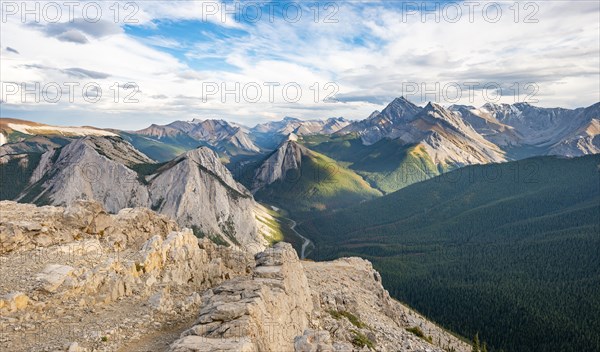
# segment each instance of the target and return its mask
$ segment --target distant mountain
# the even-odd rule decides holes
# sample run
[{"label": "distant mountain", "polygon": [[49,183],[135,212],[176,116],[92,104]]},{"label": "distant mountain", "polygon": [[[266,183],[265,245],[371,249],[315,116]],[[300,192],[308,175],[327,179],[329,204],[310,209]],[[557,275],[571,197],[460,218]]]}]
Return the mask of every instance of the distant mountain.
[{"label": "distant mountain", "polygon": [[313,259],[324,260],[342,256],[357,256],[372,260],[393,296],[408,303],[447,327],[465,336],[472,336],[477,332],[494,350],[527,351],[597,351],[600,347],[597,332],[600,328],[600,306],[597,299],[600,286],[598,249],[600,245],[600,154],[572,158],[546,156],[498,164],[468,166],[410,186],[388,195],[353,207],[319,215],[300,224],[299,232],[313,240],[316,246]]},{"label": "distant mountain", "polygon": [[[307,138],[311,147],[337,160],[350,162],[350,167],[384,192],[394,191],[418,180],[467,165],[496,163],[542,155],[576,156],[600,153],[600,102],[589,107],[571,110],[559,108],[539,108],[525,103],[509,104],[487,104],[479,108],[462,105],[454,105],[446,108],[432,102],[422,108],[401,97],[391,102],[382,112],[376,111],[365,120],[354,122],[328,138]],[[386,140],[394,140],[398,150],[390,154]],[[356,137],[360,138],[364,148],[351,141]],[[339,143],[352,144],[352,148],[336,147]],[[419,153],[401,153],[411,148]],[[379,148],[385,148],[386,152],[380,152]],[[418,155],[417,161],[412,157]],[[386,166],[386,161],[392,165]]]},{"label": "distant mountain", "polygon": [[342,117],[334,118],[330,118],[326,120],[302,120],[291,117],[286,117],[279,121],[274,121],[256,125],[251,131],[252,132],[277,134],[286,136],[292,133],[297,135],[316,134],[329,134],[334,133],[347,126],[351,123]]},{"label": "distant mountain", "polygon": [[[536,107],[527,103],[505,104],[496,104],[488,103],[479,108],[457,104],[446,108],[430,102],[425,108],[420,108],[401,96],[395,99],[381,112],[376,111],[364,120],[353,123],[339,131],[338,134],[357,133],[365,145],[370,145],[384,138],[396,139],[400,138],[408,143],[424,142],[432,147],[429,151],[439,155],[442,162],[446,159],[453,163],[465,165],[484,162],[488,160],[518,159],[538,155],[552,155],[575,156],[600,153],[600,102],[586,108],[573,109]],[[461,140],[463,136],[481,146],[474,151]],[[427,110],[426,115],[435,116],[437,123],[423,115],[423,110]],[[438,133],[436,135],[418,133],[427,130]]]},{"label": "distant mountain", "polygon": [[325,138],[321,136],[307,136],[300,140],[302,144],[339,162],[362,177],[373,187],[385,193],[390,193],[411,184],[428,179],[448,170],[444,166],[435,164],[423,146],[418,144],[407,144],[398,139],[389,139],[385,138],[371,145],[364,146],[360,137],[355,134],[347,134],[345,135],[336,135]]},{"label": "distant mountain", "polygon": [[237,172],[262,160],[281,145],[291,133],[300,137],[299,143],[314,151],[340,162],[354,173],[358,174],[372,186],[385,193],[393,192],[408,185],[466,165],[497,163],[542,155],[561,155],[569,157],[600,153],[600,102],[586,108],[571,109],[555,108],[540,108],[525,103],[509,104],[486,104],[479,108],[463,105],[453,105],[447,108],[435,103],[420,107],[401,97],[395,99],[380,112],[376,111],[365,120],[353,122],[340,118],[306,121],[290,117],[257,125],[251,128],[221,120],[207,120],[175,121],[166,125],[153,125],[138,131],[103,130],[90,127],[54,127],[21,120],[2,119],[0,124],[2,140],[8,142],[0,147],[0,156],[27,153],[41,153],[64,146],[76,138],[86,135],[119,135],[153,160],[167,162],[191,150],[204,146],[215,150],[223,163],[248,187],[252,187],[253,180],[242,180],[240,175],[248,179],[248,174]]},{"label": "distant mountain", "polygon": [[[191,121],[176,121],[166,125],[158,125],[154,124],[142,130],[126,133],[125,138],[129,138],[132,143],[143,151],[147,151],[149,155],[157,157],[157,160],[163,161],[168,160],[175,156],[169,153],[158,154],[170,146],[176,150],[190,150],[202,145],[209,146],[214,149],[220,154],[228,156],[234,156],[241,153],[246,153],[255,154],[260,152],[260,148],[254,144],[247,134],[246,129],[241,126],[230,123],[223,120],[201,120],[195,119]],[[138,138],[140,136],[160,143],[159,145],[147,142],[142,139]]]},{"label": "distant mountain", "polygon": [[306,135],[323,134],[332,134],[348,126],[351,122],[342,117],[334,118],[330,118],[326,120],[302,120],[291,117],[286,117],[279,121],[273,121],[257,125],[250,130],[250,136],[259,144],[268,149],[275,149],[279,144],[285,140],[290,133],[300,136]]},{"label": "distant mountain", "polygon": [[310,150],[297,142],[297,136],[293,135],[284,142],[272,153],[259,164],[254,174],[252,189],[258,199],[280,206],[295,213],[295,214],[315,210],[335,209],[352,205],[357,203],[381,195],[378,191],[374,189],[357,174],[341,165],[334,160],[314,151]]},{"label": "distant mountain", "polygon": [[426,107],[421,108],[402,97],[394,100],[381,112],[372,114],[368,119],[354,123],[338,132],[338,134],[354,133],[361,137],[364,144],[370,145],[385,138],[392,139],[400,139],[404,144],[421,145],[436,165],[444,167],[454,167],[482,163],[499,162],[505,160],[502,150],[490,142],[486,140],[458,115],[447,109],[435,103],[429,103]]},{"label": "distant mountain", "polygon": [[460,115],[478,132],[488,140],[500,146],[515,158],[538,155],[550,155],[577,156],[600,153],[600,102],[586,108],[571,109],[555,108],[544,108],[536,107],[526,103],[509,104],[493,104],[489,103],[479,108],[460,106],[453,106],[449,108]]},{"label": "distant mountain", "polygon": [[[22,187],[20,191],[9,193],[3,191],[3,196],[23,202],[39,204],[67,205],[78,199],[93,199],[99,201],[109,211],[115,213],[124,208],[140,206],[150,208],[170,216],[183,226],[192,227],[197,235],[209,237],[219,243],[250,248],[257,251],[267,243],[261,235],[263,226],[255,218],[255,214],[262,211],[249,191],[235,181],[230,173],[211,149],[203,147],[189,151],[168,163],[158,164],[119,137],[89,136],[75,140],[63,147],[49,151],[38,157],[34,154],[29,154],[24,165],[20,159],[13,158],[7,162],[0,162],[0,170],[6,183]],[[18,183],[23,176],[31,177],[29,181]]]},{"label": "distant mountain", "polygon": [[405,124],[411,121],[415,115],[419,113],[422,109],[409,101],[402,96],[393,100],[382,112],[376,111],[371,114],[367,119],[353,123],[344,128],[339,131],[340,135],[354,132],[358,134],[366,145],[372,144],[384,138],[389,137],[393,134],[396,128]]},{"label": "distant mountain", "polygon": [[381,112],[372,114],[370,118],[355,123],[326,138],[320,137],[307,137],[303,141],[309,147],[341,162],[349,163],[348,167],[365,178],[373,186],[386,193],[392,192],[408,185],[466,165],[495,163],[506,161],[505,152],[499,147],[484,138],[457,114],[435,103],[430,103],[422,109],[403,98],[397,98]]}]

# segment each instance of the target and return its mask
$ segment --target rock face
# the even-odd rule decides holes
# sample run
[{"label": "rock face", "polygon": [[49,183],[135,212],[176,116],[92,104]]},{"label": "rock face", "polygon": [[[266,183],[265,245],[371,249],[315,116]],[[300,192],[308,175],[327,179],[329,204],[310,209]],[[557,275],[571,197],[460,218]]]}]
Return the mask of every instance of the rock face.
[{"label": "rock face", "polygon": [[259,189],[276,181],[284,179],[289,171],[299,170],[301,166],[303,156],[307,156],[310,151],[306,148],[296,142],[297,138],[295,134],[290,134],[287,141],[283,142],[260,166],[256,171],[253,180],[252,190],[254,191]]},{"label": "rock face", "polygon": [[228,248],[217,246],[207,239],[198,240],[189,229],[180,230],[172,220],[143,208],[125,209],[114,215],[107,214],[98,203],[81,201],[67,208],[0,202],[0,208],[3,215],[0,225],[0,278],[0,349],[14,351],[47,350],[65,350],[75,339],[82,349],[111,351],[147,334],[156,333],[164,325],[180,324],[192,318],[201,303],[200,293],[230,278],[247,275],[255,264],[251,256]]},{"label": "rock face", "polygon": [[221,162],[213,151],[206,147],[202,147],[188,152],[172,161],[147,178],[149,184],[148,188],[152,202],[152,207],[161,213],[169,215],[185,226],[192,226],[206,236],[210,237],[219,236],[220,240],[225,241],[233,245],[249,248],[264,248],[266,242],[259,234],[254,210],[257,206],[250,192],[234,180],[231,174]]},{"label": "rock face", "polygon": [[152,163],[150,159],[136,150],[130,145],[117,137],[86,137],[75,141],[62,148],[49,151],[43,157],[34,174],[39,178],[38,182],[27,189],[17,200],[25,202],[44,203],[59,205],[69,204],[78,199],[93,199],[100,200],[108,211],[115,212],[126,207],[139,206],[146,206],[149,202],[150,197],[147,189],[137,181],[137,173],[128,167],[137,163]]},{"label": "rock face", "polygon": [[499,147],[486,140],[459,116],[437,104],[429,103],[424,109],[415,116],[413,121],[409,123],[407,128],[395,130],[392,135],[410,143],[417,143],[423,145],[428,154],[436,165],[456,167],[474,164],[483,164],[506,161],[504,153]]},{"label": "rock face", "polygon": [[[173,220],[144,208],[124,209],[114,215],[108,214],[97,202],[79,201],[67,208],[26,204],[4,201],[0,205],[3,216],[0,224],[0,349],[10,351],[46,350],[51,351],[291,351],[444,351],[451,347],[458,351],[468,351],[468,346],[389,297],[381,284],[380,276],[367,261],[355,258],[319,263],[301,262],[290,244],[280,243],[255,255],[216,245],[207,239],[197,239],[189,229],[180,230]],[[428,340],[419,338],[405,329],[420,327]]]},{"label": "rock face", "polygon": [[[203,147],[189,151],[159,168],[146,156],[118,137],[87,137],[75,141],[60,149],[53,150],[43,154],[31,177],[30,184],[16,200],[39,204],[68,205],[79,199],[97,200],[112,214],[129,207],[146,207],[154,209],[173,218],[181,225],[192,227],[198,236],[203,235],[218,241],[257,252],[266,246],[266,241],[260,234],[255,216],[258,205],[247,190],[235,181],[229,171],[223,166],[214,152],[208,148]],[[156,169],[146,173],[134,171],[136,164]]]}]

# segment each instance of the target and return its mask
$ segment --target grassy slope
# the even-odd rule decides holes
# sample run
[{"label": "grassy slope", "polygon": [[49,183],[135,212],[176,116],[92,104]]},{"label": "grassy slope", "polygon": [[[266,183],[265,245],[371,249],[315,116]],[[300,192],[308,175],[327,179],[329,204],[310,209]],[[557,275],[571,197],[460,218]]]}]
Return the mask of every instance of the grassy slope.
[{"label": "grassy slope", "polygon": [[264,205],[267,212],[270,215],[270,219],[260,214],[257,215],[257,220],[268,227],[268,233],[261,233],[271,244],[283,241],[290,243],[295,248],[299,254],[304,240],[298,236],[292,229],[293,222],[287,218],[288,215],[286,211],[282,209],[274,210],[269,205]]},{"label": "grassy slope", "polygon": [[303,143],[310,148],[337,160],[360,175],[374,187],[385,193],[390,193],[414,183],[439,175],[441,170],[436,166],[421,146],[417,145],[405,145],[399,140],[384,139],[370,146],[364,146],[358,136],[350,134],[343,136],[310,136],[304,137]]},{"label": "grassy slope", "polygon": [[514,351],[600,351],[600,288],[600,181],[598,171],[600,155],[570,159],[552,157],[535,158],[505,164],[467,167],[408,187],[385,197],[301,224],[299,231],[317,242],[316,259],[327,259],[340,256],[358,255],[374,261],[391,293],[445,326],[466,336],[473,336],[478,330],[482,338],[496,347]]},{"label": "grassy slope", "polygon": [[285,209],[293,213],[296,218],[311,211],[336,209],[357,204],[367,199],[371,199],[381,194],[374,189],[359,176],[352,171],[340,165],[334,160],[316,152],[310,152],[310,156],[303,156],[301,170],[288,173],[285,179],[276,182],[262,189],[256,193],[256,198]]}]

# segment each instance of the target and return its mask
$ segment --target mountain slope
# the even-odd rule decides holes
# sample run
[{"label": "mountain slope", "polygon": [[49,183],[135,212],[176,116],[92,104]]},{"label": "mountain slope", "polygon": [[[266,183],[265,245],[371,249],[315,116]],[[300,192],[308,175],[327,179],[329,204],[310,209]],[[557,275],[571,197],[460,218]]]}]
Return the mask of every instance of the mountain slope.
[{"label": "mountain slope", "polygon": [[159,168],[153,173],[144,178],[147,182],[153,209],[170,216],[185,226],[192,226],[198,234],[212,238],[224,235],[224,240],[233,244],[246,246],[259,241],[258,230],[253,209],[257,207],[250,192],[235,181],[231,175],[212,150],[206,147],[202,147],[188,152]]},{"label": "mountain slope", "polygon": [[488,140],[502,147],[515,158],[545,154],[552,155],[577,156],[600,153],[600,102],[585,108],[572,109],[556,108],[544,108],[536,107],[526,103],[517,103],[512,105],[487,103],[479,109],[472,107],[454,106],[450,109],[457,112]]},{"label": "mountain slope", "polygon": [[[402,98],[395,100],[381,113],[367,120],[350,126],[356,128],[363,128],[365,124],[372,124],[365,129],[350,133],[351,128],[344,129],[330,138],[306,138],[309,146],[337,160],[348,162],[347,166],[365,178],[372,185],[387,193],[395,191],[410,184],[430,178],[443,172],[467,165],[482,164],[505,161],[504,152],[494,144],[486,140],[456,114],[434,103],[430,103],[424,108],[419,108]],[[356,136],[364,143],[357,143]],[[365,143],[365,137],[373,143]]]},{"label": "mountain slope", "polygon": [[66,205],[78,199],[95,199],[101,201],[107,210],[114,213],[121,209],[137,205],[148,204],[149,198],[148,192],[137,180],[137,174],[128,167],[140,163],[153,163],[151,159],[136,150],[129,144],[116,137],[86,137],[74,141],[62,148],[52,150],[44,154],[34,173],[39,178],[32,180],[31,184],[16,200],[41,204]]},{"label": "mountain slope", "polygon": [[596,333],[600,328],[600,307],[597,294],[600,290],[600,258],[597,250],[600,246],[600,189],[599,174],[600,154],[571,159],[542,157],[501,164],[466,167],[407,187],[390,195],[300,224],[299,231],[313,240],[317,247],[314,252],[317,259],[356,255],[370,259],[380,271],[391,293],[446,326],[466,336],[472,336],[477,332],[496,349],[502,348],[513,351],[575,351],[600,349],[600,342]]},{"label": "mountain slope", "polygon": [[446,170],[435,165],[432,160],[421,145],[407,144],[398,139],[393,140],[385,138],[373,144],[367,146],[363,145],[361,138],[354,134],[345,135],[304,137],[301,142],[309,148],[325,155],[335,160],[361,176],[373,187],[385,193],[390,193],[416,182],[422,181],[435,176]]},{"label": "mountain slope", "polygon": [[[183,226],[192,227],[198,236],[206,236],[218,243],[242,247],[254,252],[263,248],[267,241],[261,236],[263,224],[257,223],[255,213],[260,211],[260,207],[245,188],[234,181],[232,176],[213,151],[205,147],[186,152],[169,163],[158,164],[118,137],[86,137],[74,141],[64,147],[44,153],[38,160],[33,172],[29,173],[32,165],[18,169],[22,176],[30,176],[28,183],[19,185],[25,188],[15,200],[40,204],[67,205],[79,199],[92,199],[100,202],[108,211],[115,213],[124,208],[139,206],[151,208],[170,216]],[[0,166],[2,173],[15,169],[15,161]]]},{"label": "mountain slope", "polygon": [[352,171],[342,166],[332,159],[311,150],[301,145],[293,138],[285,142],[259,165],[254,174],[252,189],[256,197],[295,213],[299,213],[315,210],[333,209],[352,205],[381,194],[372,188],[359,176]]}]

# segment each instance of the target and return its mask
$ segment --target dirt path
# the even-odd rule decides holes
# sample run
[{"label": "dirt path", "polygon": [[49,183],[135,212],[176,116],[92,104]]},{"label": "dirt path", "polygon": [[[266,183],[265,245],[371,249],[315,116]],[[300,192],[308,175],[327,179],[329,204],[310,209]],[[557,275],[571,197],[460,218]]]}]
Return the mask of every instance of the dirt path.
[{"label": "dirt path", "polygon": [[170,326],[158,331],[153,332],[139,339],[123,345],[117,352],[160,352],[167,351],[170,345],[171,344],[180,337],[181,333],[193,326],[196,319],[196,317],[187,319],[174,325]]}]

